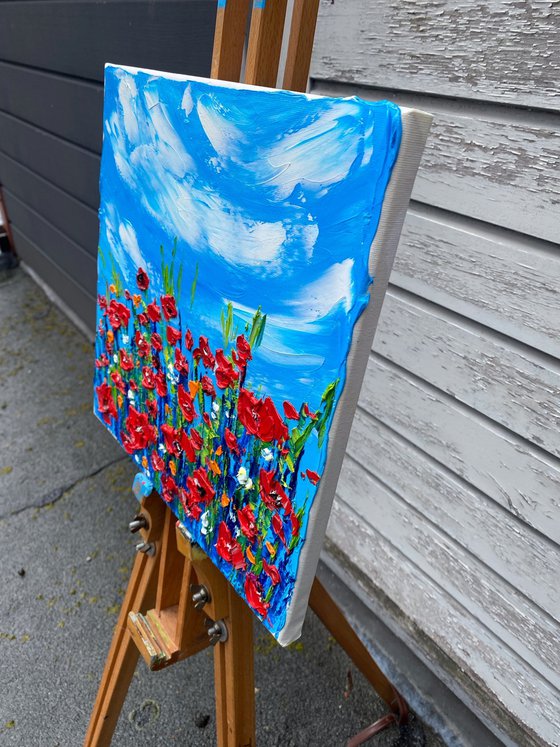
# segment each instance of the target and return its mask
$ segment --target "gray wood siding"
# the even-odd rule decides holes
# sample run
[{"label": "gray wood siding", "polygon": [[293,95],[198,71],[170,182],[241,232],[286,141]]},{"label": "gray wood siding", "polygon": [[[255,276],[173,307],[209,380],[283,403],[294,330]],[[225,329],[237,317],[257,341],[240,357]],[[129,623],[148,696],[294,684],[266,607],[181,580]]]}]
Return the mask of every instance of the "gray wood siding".
[{"label": "gray wood siding", "polygon": [[312,92],[390,100],[433,112],[434,122],[416,183],[367,372],[328,531],[329,544],[371,606],[420,653],[425,662],[506,742],[527,745],[560,745],[559,693],[560,571],[560,27],[560,2],[424,0],[406,1],[322,0],[311,72]]},{"label": "gray wood siding", "polygon": [[103,70],[105,61],[200,75],[209,74],[215,16],[215,0],[126,0],[107,3],[100,0],[18,0],[0,3],[0,174],[18,253],[92,330],[95,325],[98,184],[102,138]]}]

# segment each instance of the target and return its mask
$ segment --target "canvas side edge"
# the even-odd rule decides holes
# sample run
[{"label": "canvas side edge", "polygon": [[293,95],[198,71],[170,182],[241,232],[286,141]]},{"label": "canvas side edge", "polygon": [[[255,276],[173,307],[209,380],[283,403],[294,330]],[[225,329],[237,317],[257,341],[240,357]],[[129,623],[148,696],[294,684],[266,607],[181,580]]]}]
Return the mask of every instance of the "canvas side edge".
[{"label": "canvas side edge", "polygon": [[423,111],[401,108],[402,136],[398,155],[387,187],[378,228],[370,249],[369,270],[374,280],[370,293],[371,300],[355,325],[347,363],[346,382],[335,411],[329,435],[326,465],[319,488],[310,511],[306,540],[301,551],[297,577],[285,624],[278,636],[278,642],[285,647],[300,637],[310,593],[324,540],[349,435],[367,365],[370,351],[382,306],[415,179],[433,116]]}]

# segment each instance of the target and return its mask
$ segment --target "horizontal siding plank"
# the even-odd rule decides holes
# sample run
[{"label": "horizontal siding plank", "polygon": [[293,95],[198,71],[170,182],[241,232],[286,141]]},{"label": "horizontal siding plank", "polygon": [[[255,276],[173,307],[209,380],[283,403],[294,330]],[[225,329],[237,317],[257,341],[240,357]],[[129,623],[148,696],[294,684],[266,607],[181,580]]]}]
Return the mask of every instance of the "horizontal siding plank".
[{"label": "horizontal siding plank", "polygon": [[560,544],[560,525],[558,521],[558,512],[560,501],[560,466],[557,460],[532,446],[522,439],[496,425],[450,398],[376,356],[372,356],[369,361],[360,399],[361,406],[388,426],[510,511],[520,519],[544,534],[555,542]]},{"label": "horizontal siding plank", "polygon": [[57,265],[77,283],[92,297],[96,297],[97,271],[97,264],[95,256],[89,254],[8,191],[4,191],[7,209],[12,225],[22,233]]},{"label": "horizontal siding plank", "polygon": [[[540,126],[524,122],[506,120],[496,121],[484,114],[430,109],[434,117],[413,190],[413,199],[470,217],[556,243],[559,231],[558,206],[560,202],[560,116]],[[369,99],[395,98],[388,92],[373,92],[354,86],[331,86],[317,82],[312,92],[333,95],[357,95]],[[406,94],[397,97],[395,103],[405,106],[423,106],[417,99],[408,101]]]},{"label": "horizontal siding plank", "polygon": [[557,2],[529,3],[509,0],[411,0],[373,3],[368,0],[349,0],[343,3],[321,0],[311,70],[314,78],[429,92],[440,95],[492,101],[560,110],[560,16]]},{"label": "horizontal siding plank", "polygon": [[[560,548],[522,524],[509,512],[423,454],[420,450],[359,408],[356,413],[347,449],[352,458],[373,472],[375,476],[470,553],[555,619],[560,621],[560,598],[558,592],[558,578],[560,571]],[[534,622],[550,632],[556,631],[556,636],[549,638],[550,643],[560,632],[560,627],[546,623],[545,615],[541,615],[542,620]],[[370,516],[370,524],[376,525]]]},{"label": "horizontal siding plank", "polygon": [[95,255],[98,242],[98,219],[97,212],[76,199],[12,159],[0,153],[0,181],[12,194],[46,219],[63,233],[89,253]]},{"label": "horizontal siding plank", "polygon": [[96,210],[99,202],[99,179],[100,157],[94,154],[13,117],[0,112],[0,151],[28,168]]},{"label": "horizontal siding plank", "polygon": [[424,302],[418,298],[409,296],[396,288],[391,288],[386,296],[375,339],[374,350],[388,359],[489,417],[560,458],[560,364],[510,340]]},{"label": "horizontal siding plank", "polygon": [[91,296],[68,275],[19,230],[17,226],[13,226],[14,239],[18,253],[22,260],[34,270],[47,285],[51,288],[84,323],[89,330],[95,330],[96,320],[96,303],[95,298]]},{"label": "horizontal siding plank", "polygon": [[46,72],[4,63],[0,63],[0,110],[24,120],[60,137],[96,152],[101,152],[103,104],[103,90],[100,85],[77,79],[51,74]]},{"label": "horizontal siding plank", "polygon": [[[442,667],[452,667],[446,682],[461,697],[473,695],[472,681],[491,687],[492,697],[479,698],[477,711],[482,710],[491,728],[508,720],[507,728],[515,734],[516,743],[534,747],[555,744],[560,728],[560,719],[557,707],[557,691],[531,668],[513,651],[482,624],[435,582],[419,569],[391,542],[370,526],[341,500],[336,499],[329,524],[328,536],[357,567],[396,604],[409,620],[409,642],[428,664],[440,672]],[[431,638],[444,654],[443,660],[432,648],[426,649],[426,637]],[[369,494],[374,487],[360,483],[352,488],[359,494]],[[391,510],[390,495],[386,492],[387,504],[381,502],[381,508],[386,514]],[[406,532],[415,530],[410,519],[401,529]]]},{"label": "horizontal siding plank", "polygon": [[459,542],[452,540],[413,507],[385,488],[354,461],[347,459],[342,470],[338,490],[339,497],[356,512],[366,525],[371,526],[393,544],[423,573],[466,609],[501,641],[513,649],[521,659],[535,669],[557,690],[560,684],[560,652],[556,643],[560,633],[560,625],[545,618],[537,607],[466,551]]},{"label": "horizontal siding plank", "polygon": [[408,211],[391,278],[393,284],[536,348],[556,358],[560,357],[560,253],[547,249],[540,249],[531,240],[484,230],[476,224],[449,223],[447,216],[427,213],[416,207]]},{"label": "horizontal siding plank", "polygon": [[[99,81],[103,80],[104,63],[110,62],[173,72],[209,76],[215,20],[216,3],[211,0],[195,0],[146,2],[141,0],[113,0],[109,2],[76,2],[72,0],[39,0],[30,7],[27,3],[0,3],[0,59],[61,73]],[[29,23],[31,11],[33,15],[33,23]]]}]

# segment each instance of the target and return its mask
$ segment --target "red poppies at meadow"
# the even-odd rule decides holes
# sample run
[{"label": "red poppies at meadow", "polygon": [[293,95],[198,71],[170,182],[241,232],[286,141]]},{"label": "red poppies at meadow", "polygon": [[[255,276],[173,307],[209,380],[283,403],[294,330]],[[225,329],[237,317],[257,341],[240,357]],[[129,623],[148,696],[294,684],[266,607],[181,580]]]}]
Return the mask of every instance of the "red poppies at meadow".
[{"label": "red poppies at meadow", "polygon": [[323,394],[320,411],[312,412],[305,402],[298,407],[284,400],[281,414],[270,396],[263,396],[246,384],[253,353],[263,337],[266,318],[259,309],[250,324],[235,330],[231,305],[223,316],[224,346],[211,349],[208,338],[184,326],[178,301],[179,293],[164,267],[165,294],[153,294],[147,270],[138,267],[134,291],[124,288],[118,276],[98,298],[98,322],[96,348],[95,405],[98,415],[153,481],[156,488],[194,538],[218,565],[259,616],[274,626],[274,618],[281,615],[296,573],[291,560],[303,542],[302,527],[321,475],[305,466],[305,445],[312,437],[322,443],[327,431],[334,404],[336,381]]}]

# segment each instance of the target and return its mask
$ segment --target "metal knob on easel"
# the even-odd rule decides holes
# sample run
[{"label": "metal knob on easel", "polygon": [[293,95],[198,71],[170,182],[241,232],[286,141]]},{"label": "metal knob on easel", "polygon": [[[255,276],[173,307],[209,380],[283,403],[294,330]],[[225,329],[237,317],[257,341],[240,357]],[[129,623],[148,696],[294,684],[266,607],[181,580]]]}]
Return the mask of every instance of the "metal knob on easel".
[{"label": "metal knob on easel", "polygon": [[148,522],[146,518],[143,514],[137,514],[129,524],[129,529],[131,533],[135,533],[142,529],[148,529]]},{"label": "metal knob on easel", "polygon": [[191,588],[192,598],[192,602],[195,609],[200,610],[212,599],[208,590],[205,586],[201,585],[192,585]]},{"label": "metal knob on easel", "polygon": [[226,625],[223,620],[219,620],[215,622],[208,620],[209,626],[207,630],[208,635],[209,639],[211,645],[214,646],[218,643],[227,641],[228,637],[228,630]]}]

